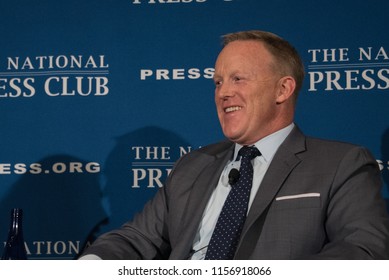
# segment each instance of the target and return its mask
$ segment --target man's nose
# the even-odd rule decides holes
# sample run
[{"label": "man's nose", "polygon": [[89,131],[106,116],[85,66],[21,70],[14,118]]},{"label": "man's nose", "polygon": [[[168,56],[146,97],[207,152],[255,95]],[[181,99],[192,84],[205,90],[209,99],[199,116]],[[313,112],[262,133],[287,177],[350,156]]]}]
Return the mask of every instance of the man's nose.
[{"label": "man's nose", "polygon": [[232,86],[227,83],[223,83],[217,87],[216,92],[219,98],[224,99],[228,99],[226,98],[233,97],[235,94]]}]

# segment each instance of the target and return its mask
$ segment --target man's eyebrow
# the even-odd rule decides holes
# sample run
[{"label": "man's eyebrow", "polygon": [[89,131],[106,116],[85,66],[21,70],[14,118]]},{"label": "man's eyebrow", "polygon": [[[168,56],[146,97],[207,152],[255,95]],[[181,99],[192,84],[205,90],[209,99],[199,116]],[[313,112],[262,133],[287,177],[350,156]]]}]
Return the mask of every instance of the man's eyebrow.
[{"label": "man's eyebrow", "polygon": [[213,78],[214,79],[220,79],[221,77],[222,76],[214,73]]}]

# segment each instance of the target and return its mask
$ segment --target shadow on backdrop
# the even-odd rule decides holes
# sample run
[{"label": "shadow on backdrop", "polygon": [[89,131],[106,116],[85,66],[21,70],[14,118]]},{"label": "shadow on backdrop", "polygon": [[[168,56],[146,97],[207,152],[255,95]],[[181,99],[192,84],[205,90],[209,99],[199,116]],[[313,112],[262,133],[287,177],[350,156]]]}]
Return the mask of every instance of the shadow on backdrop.
[{"label": "shadow on backdrop", "polygon": [[146,202],[151,199],[159,188],[159,184],[163,184],[167,177],[169,170],[173,167],[173,163],[181,156],[181,147],[187,150],[189,145],[184,139],[175,133],[158,127],[149,126],[128,133],[121,136],[117,137],[115,146],[107,158],[103,172],[105,177],[104,197],[107,203],[109,211],[109,221],[102,229],[101,233],[111,230],[120,226],[127,221],[132,219],[134,214],[142,210]]},{"label": "shadow on backdrop", "polygon": [[[30,169],[15,183],[0,202],[0,218],[1,240],[6,240],[9,226],[10,209],[17,207],[22,208],[24,212],[23,223],[24,238],[28,248],[28,259],[71,259],[76,258],[88,241],[94,241],[94,233],[107,218],[102,203],[102,194],[99,179],[100,173],[95,171],[98,166],[90,166],[90,173],[85,168],[89,163],[75,157],[67,155],[54,155],[38,161],[42,165],[40,174],[31,174]],[[82,172],[70,172],[70,167],[75,163],[81,167]]]}]

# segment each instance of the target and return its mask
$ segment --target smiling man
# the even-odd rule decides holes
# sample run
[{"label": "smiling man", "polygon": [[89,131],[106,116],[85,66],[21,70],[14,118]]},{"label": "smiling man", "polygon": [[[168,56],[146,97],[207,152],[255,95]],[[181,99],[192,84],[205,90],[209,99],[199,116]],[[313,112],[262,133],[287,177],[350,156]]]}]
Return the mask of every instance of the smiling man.
[{"label": "smiling man", "polygon": [[381,186],[380,172],[374,157],[364,148],[349,144],[306,137],[294,123],[295,103],[304,78],[303,64],[297,52],[287,41],[269,32],[257,31],[248,31],[224,35],[224,46],[216,61],[214,78],[215,86],[215,102],[220,123],[227,140],[192,152],[180,158],[168,178],[164,186],[136,217],[118,229],[101,236],[87,249],[82,258],[115,259],[389,259],[389,221],[383,200],[380,194]]},{"label": "smiling man", "polygon": [[[219,119],[224,133],[227,138],[242,145],[250,145],[270,134],[283,128],[292,123],[294,112],[294,98],[291,97],[296,89],[296,80],[302,78],[303,72],[303,65],[294,52],[296,62],[302,68],[297,68],[295,74],[290,67],[284,66],[285,62],[278,62],[273,56],[264,43],[253,40],[237,40],[227,44],[220,54],[216,62],[214,79],[216,87],[215,98]],[[299,81],[301,87],[301,80]]]}]

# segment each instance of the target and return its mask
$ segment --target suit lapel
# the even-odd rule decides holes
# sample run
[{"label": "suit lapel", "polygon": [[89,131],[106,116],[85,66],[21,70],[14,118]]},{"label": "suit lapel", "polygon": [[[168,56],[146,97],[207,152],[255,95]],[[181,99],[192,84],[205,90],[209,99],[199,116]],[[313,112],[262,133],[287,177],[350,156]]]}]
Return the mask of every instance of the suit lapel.
[{"label": "suit lapel", "polygon": [[217,185],[222,172],[229,159],[232,157],[234,145],[228,145],[231,147],[219,153],[216,156],[206,155],[201,165],[202,171],[193,183],[192,190],[182,218],[181,233],[179,234],[180,238],[180,242],[176,247],[181,249],[176,252],[174,258],[186,258],[192,247],[194,239],[198,229],[203,213],[213,191]]},{"label": "suit lapel", "polygon": [[[276,153],[265,175],[248,214],[243,230],[241,240],[243,241],[246,237],[255,238],[255,240],[247,240],[244,242],[249,242],[253,248],[259,236],[247,235],[250,230],[259,230],[254,228],[255,223],[260,217],[271,203],[287,178],[294,168],[299,164],[300,160],[296,155],[296,154],[305,150],[305,138],[297,127],[291,132],[291,133],[280,147]],[[242,242],[237,249],[237,257],[246,259],[250,256],[244,252],[238,250],[241,248]]]}]

